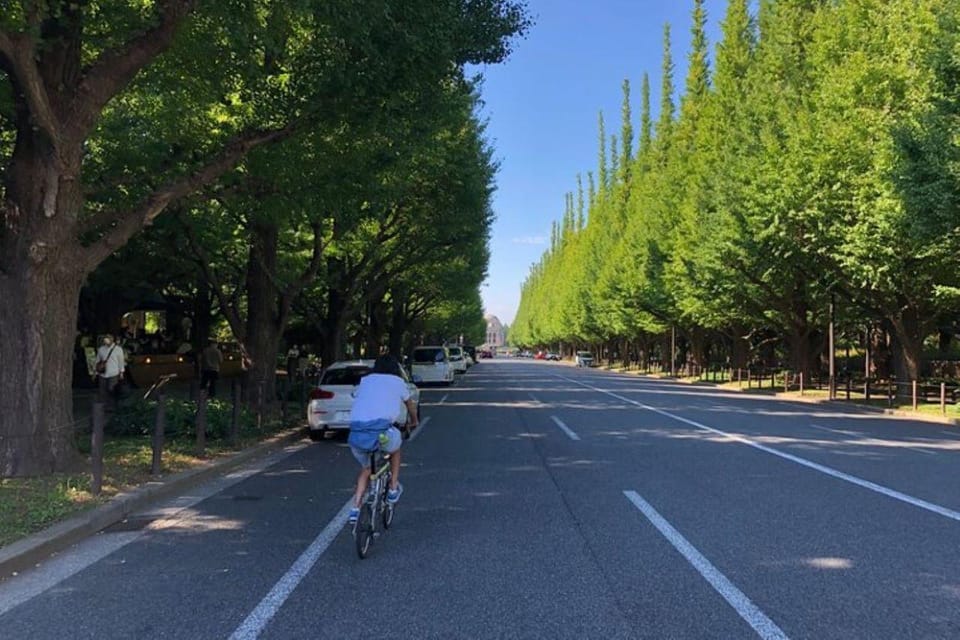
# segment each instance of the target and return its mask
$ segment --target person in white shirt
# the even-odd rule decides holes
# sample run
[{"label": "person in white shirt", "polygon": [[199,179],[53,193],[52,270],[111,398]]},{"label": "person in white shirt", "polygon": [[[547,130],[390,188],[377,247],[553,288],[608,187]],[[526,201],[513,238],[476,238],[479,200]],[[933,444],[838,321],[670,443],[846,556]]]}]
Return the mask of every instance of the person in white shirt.
[{"label": "person in white shirt", "polygon": [[390,454],[391,477],[387,500],[392,505],[398,501],[403,490],[400,480],[402,433],[393,425],[403,405],[406,405],[409,429],[417,427],[417,408],[405,381],[403,380],[399,363],[394,356],[387,354],[377,358],[371,373],[362,378],[354,393],[355,397],[350,416],[350,432],[348,443],[354,456],[362,466],[357,482],[354,498],[354,505],[349,516],[351,524],[357,520],[361,504],[372,471],[369,466],[369,453],[379,447],[379,435],[386,432],[387,437],[386,452]]},{"label": "person in white shirt", "polygon": [[100,400],[105,400],[108,394],[114,393],[123,373],[125,366],[125,360],[123,348],[114,342],[112,335],[108,334],[103,336],[97,354],[97,358],[95,367],[99,380]]}]

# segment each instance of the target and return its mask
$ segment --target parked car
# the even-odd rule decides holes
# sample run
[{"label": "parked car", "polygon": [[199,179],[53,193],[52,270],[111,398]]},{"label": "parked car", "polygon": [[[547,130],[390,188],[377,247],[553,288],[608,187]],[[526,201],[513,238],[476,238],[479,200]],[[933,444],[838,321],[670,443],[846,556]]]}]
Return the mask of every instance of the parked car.
[{"label": "parked car", "polygon": [[447,386],[453,383],[455,374],[446,348],[442,346],[420,346],[413,349],[411,371],[423,383],[438,383]]},{"label": "parked car", "polygon": [[481,350],[479,353],[479,357],[482,359],[491,359],[494,357],[493,352],[494,351],[488,350]]},{"label": "parked car", "polygon": [[539,360],[546,360],[546,353],[542,351],[538,351],[534,356],[534,359]]},{"label": "parked car", "polygon": [[559,354],[552,352],[548,352],[546,355],[546,360],[551,361],[559,361],[561,358]]},{"label": "parked car", "polygon": [[457,346],[450,346],[446,348],[449,355],[449,359],[455,374],[461,374],[466,373],[468,366],[461,347]]},{"label": "parked car", "polygon": [[[318,386],[310,392],[307,410],[307,419],[310,437],[314,440],[321,440],[328,431],[349,430],[349,418],[353,403],[353,393],[362,378],[371,372],[374,365],[374,360],[354,360],[352,361],[339,361],[332,364],[323,371]],[[409,389],[416,405],[419,420],[420,391],[414,383],[415,377],[411,377],[405,368],[401,367],[402,376]],[[406,423],[408,416],[406,406],[401,403],[397,408],[395,423]]]},{"label": "parked car", "polygon": [[576,366],[581,367],[592,367],[594,363],[593,355],[589,352],[585,351],[576,351],[575,362]]},{"label": "parked car", "polygon": [[478,353],[476,347],[468,345],[464,345],[462,348],[465,354],[469,357],[468,362],[468,366],[476,363],[478,359]]}]

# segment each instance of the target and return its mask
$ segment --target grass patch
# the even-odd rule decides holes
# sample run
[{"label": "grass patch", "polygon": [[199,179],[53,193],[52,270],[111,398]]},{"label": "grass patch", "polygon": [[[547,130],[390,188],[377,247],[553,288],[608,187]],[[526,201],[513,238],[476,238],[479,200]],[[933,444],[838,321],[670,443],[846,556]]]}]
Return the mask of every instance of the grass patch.
[{"label": "grass patch", "polygon": [[[0,479],[0,547],[42,530],[53,524],[105,503],[119,493],[130,490],[159,478],[150,475],[152,456],[151,442],[149,436],[127,436],[107,439],[104,445],[104,476],[101,496],[95,496],[90,492],[91,478],[90,473],[64,474],[33,478]],[[260,432],[244,430],[236,447],[230,447],[225,440],[208,440],[204,457],[197,456],[193,440],[181,438],[169,440],[164,445],[161,478],[204,465],[253,445],[279,432],[282,428],[278,423]],[[89,456],[89,439],[83,439],[80,453]],[[87,456],[85,466],[89,469],[90,463]]]}]

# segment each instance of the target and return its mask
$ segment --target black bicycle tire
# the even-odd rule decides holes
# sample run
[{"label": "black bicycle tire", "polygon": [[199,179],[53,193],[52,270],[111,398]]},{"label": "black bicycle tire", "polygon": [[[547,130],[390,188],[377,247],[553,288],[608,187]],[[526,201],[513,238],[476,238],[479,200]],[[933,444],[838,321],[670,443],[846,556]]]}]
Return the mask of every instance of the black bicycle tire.
[{"label": "black bicycle tire", "polygon": [[356,527],[355,540],[357,553],[360,559],[364,559],[368,553],[374,537],[374,520],[372,516],[372,505],[366,502],[361,508]]},{"label": "black bicycle tire", "polygon": [[391,526],[393,521],[395,506],[386,502],[386,491],[382,498],[382,507],[381,520],[384,530],[388,530]]}]

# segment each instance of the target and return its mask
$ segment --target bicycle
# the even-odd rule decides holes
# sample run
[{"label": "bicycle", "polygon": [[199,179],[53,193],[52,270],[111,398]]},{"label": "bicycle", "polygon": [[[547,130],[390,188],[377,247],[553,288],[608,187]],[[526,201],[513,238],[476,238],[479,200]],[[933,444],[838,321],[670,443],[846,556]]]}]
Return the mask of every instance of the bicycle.
[{"label": "bicycle", "polygon": [[[374,537],[378,536],[378,523],[385,532],[392,525],[395,513],[395,506],[386,501],[392,475],[390,467],[390,454],[382,451],[388,437],[383,432],[379,437],[378,447],[370,452],[370,469],[374,470],[370,478],[366,497],[360,508],[360,512],[353,531],[358,557],[363,559],[367,556]],[[401,430],[404,440],[409,439],[410,429],[404,426]]]}]

